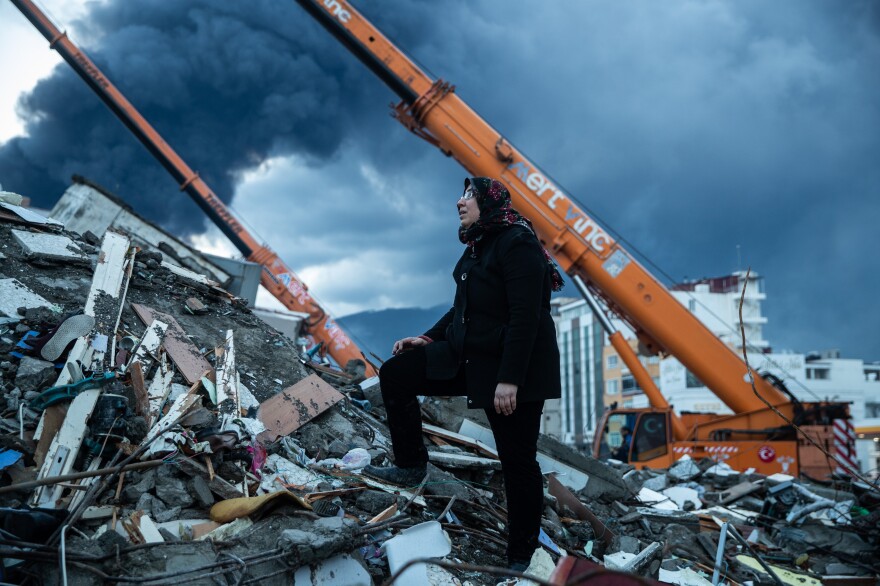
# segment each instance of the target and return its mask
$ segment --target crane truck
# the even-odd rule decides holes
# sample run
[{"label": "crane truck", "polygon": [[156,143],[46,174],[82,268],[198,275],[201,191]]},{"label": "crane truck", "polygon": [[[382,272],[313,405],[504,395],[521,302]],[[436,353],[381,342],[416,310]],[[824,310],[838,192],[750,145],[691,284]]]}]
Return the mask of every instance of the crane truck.
[{"label": "crane truck", "polygon": [[677,414],[661,394],[619,332],[608,331],[612,342],[650,400],[651,408],[606,411],[595,437],[593,452],[599,459],[610,456],[623,426],[632,432],[626,459],[637,467],[667,467],[686,453],[695,458],[709,457],[741,470],[752,468],[763,473],[807,474],[820,479],[837,470],[856,471],[854,440],[835,441],[835,429],[850,425],[848,404],[829,402],[800,402],[781,385],[776,386],[767,378],[752,374],[745,361],[690,313],[656,278],[542,170],[456,95],[455,86],[441,79],[433,79],[346,0],[296,0],[304,9],[401,98],[391,114],[410,131],[457,161],[472,175],[498,178],[509,188],[516,209],[531,220],[540,239],[592,305],[605,329],[612,328],[606,314],[615,316],[630,325],[647,353],[674,356],[729,407],[733,415]]},{"label": "crane truck", "polygon": [[83,51],[78,48],[31,0],[10,0],[14,4],[70,66],[171,175],[177,181],[180,190],[187,193],[246,259],[261,266],[261,284],[288,309],[309,314],[304,323],[304,334],[311,337],[319,346],[315,349],[330,356],[343,368],[352,360],[365,364],[367,377],[377,374],[357,346],[309,292],[307,286],[270,247],[257,241],[206,183],[159,134]]}]

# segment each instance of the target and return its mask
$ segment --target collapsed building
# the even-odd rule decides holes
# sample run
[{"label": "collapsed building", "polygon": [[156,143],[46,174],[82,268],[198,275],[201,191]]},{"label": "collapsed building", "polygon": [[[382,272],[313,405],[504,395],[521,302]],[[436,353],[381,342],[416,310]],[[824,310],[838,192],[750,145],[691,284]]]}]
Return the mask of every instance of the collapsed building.
[{"label": "collapsed building", "polygon": [[[505,567],[506,512],[497,456],[487,423],[455,398],[426,398],[422,405],[424,437],[431,457],[427,476],[414,487],[387,486],[359,473],[364,466],[389,460],[390,444],[377,378],[364,379],[364,368],[335,369],[316,361],[299,345],[295,328],[283,333],[260,318],[242,297],[249,288],[246,275],[192,249],[120,205],[111,216],[98,214],[93,198],[112,196],[79,179],[47,217],[21,206],[12,193],[0,200],[0,407],[0,545],[3,583],[58,584],[166,583],[219,584],[492,584],[527,580]],[[878,487],[846,476],[825,482],[732,469],[721,457],[693,461],[685,455],[667,470],[640,469],[614,460],[600,461],[542,436],[538,458],[546,481],[541,543],[525,573],[537,584],[637,583],[706,584],[874,584],[878,580]]]}]

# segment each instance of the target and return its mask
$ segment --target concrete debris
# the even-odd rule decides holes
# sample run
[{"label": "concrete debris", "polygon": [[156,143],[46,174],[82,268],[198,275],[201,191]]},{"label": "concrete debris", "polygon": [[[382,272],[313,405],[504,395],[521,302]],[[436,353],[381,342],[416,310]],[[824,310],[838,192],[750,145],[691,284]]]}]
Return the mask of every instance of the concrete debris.
[{"label": "concrete debris", "polygon": [[403,584],[418,586],[430,586],[427,570],[427,564],[421,563],[409,563],[416,559],[433,557],[441,558],[451,553],[451,538],[444,532],[440,523],[436,521],[427,521],[404,530],[394,537],[386,541],[383,546],[387,556],[390,570],[393,576]]},{"label": "concrete debris", "polygon": [[70,238],[62,235],[33,232],[13,229],[11,233],[15,241],[19,244],[25,257],[29,260],[54,261],[61,263],[69,262],[86,263],[88,258],[81,248]]},{"label": "concrete debris", "polygon": [[342,584],[350,586],[372,586],[373,582],[372,577],[362,564],[349,554],[341,554],[312,565],[300,567],[294,575],[294,586],[336,586]]},{"label": "concrete debris", "polygon": [[[22,583],[38,575],[45,583],[97,584],[123,582],[149,583],[378,584],[398,574],[395,584],[497,584],[504,579],[507,520],[500,467],[491,432],[481,413],[464,409],[462,400],[431,397],[423,405],[425,439],[430,459],[426,481],[415,487],[389,486],[358,474],[365,464],[388,464],[391,450],[378,378],[363,380],[364,371],[315,363],[293,337],[284,336],[224,289],[231,273],[128,212],[120,216],[118,202],[81,182],[69,192],[62,209],[84,237],[29,210],[0,212],[0,242],[6,243],[0,277],[0,543],[3,583]],[[592,571],[611,584],[626,572],[649,584],[754,584],[873,583],[877,579],[880,535],[880,490],[865,483],[838,481],[831,485],[780,474],[766,477],[719,462],[681,458],[667,470],[649,470],[614,461],[600,461],[542,435],[538,459],[547,482],[539,543],[526,574],[555,585]],[[79,313],[94,318],[94,328],[65,337],[51,361],[42,360],[40,341],[64,320]]]},{"label": "concrete debris", "polygon": [[694,479],[702,473],[700,468],[689,456],[684,456],[668,469],[667,474],[668,478],[673,482],[677,483],[682,482],[686,482]]},{"label": "concrete debris", "polygon": [[56,312],[60,309],[48,301],[41,296],[30,289],[15,278],[0,278],[0,313],[17,322],[21,317],[19,313],[19,309],[48,308]]},{"label": "concrete debris", "polygon": [[24,356],[20,361],[17,369],[14,382],[15,386],[24,392],[35,391],[42,391],[55,379],[56,375],[55,365],[50,362],[28,356]]}]

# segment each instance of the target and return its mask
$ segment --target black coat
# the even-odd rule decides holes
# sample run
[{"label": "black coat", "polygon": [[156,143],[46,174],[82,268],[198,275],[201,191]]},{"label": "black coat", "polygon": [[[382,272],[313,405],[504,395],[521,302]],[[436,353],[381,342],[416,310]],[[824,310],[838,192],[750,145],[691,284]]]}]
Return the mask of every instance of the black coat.
[{"label": "black coat", "polygon": [[517,384],[517,402],[524,402],[560,398],[560,361],[555,328],[550,312],[551,272],[538,240],[530,230],[516,224],[499,233],[485,236],[478,244],[476,254],[467,248],[453,271],[456,287],[454,305],[425,335],[435,341],[425,346],[427,357],[427,378],[435,380],[452,379],[464,367],[469,408],[492,407],[497,382]]}]

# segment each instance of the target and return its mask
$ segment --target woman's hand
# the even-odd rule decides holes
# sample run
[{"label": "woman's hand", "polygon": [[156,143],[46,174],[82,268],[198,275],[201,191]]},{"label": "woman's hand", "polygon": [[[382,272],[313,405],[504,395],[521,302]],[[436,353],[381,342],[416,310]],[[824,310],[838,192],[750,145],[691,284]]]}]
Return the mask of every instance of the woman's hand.
[{"label": "woman's hand", "polygon": [[497,414],[509,415],[513,413],[516,408],[516,394],[519,386],[509,383],[498,383],[496,387],[494,402],[494,406]]},{"label": "woman's hand", "polygon": [[407,337],[395,342],[393,346],[392,353],[393,355],[397,355],[405,351],[429,344],[428,340],[422,337]]}]

